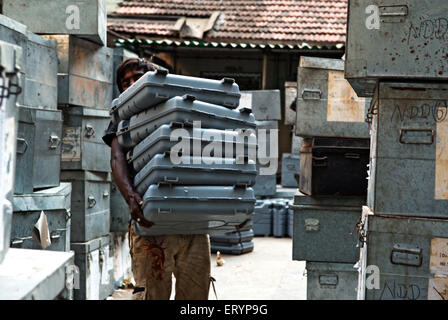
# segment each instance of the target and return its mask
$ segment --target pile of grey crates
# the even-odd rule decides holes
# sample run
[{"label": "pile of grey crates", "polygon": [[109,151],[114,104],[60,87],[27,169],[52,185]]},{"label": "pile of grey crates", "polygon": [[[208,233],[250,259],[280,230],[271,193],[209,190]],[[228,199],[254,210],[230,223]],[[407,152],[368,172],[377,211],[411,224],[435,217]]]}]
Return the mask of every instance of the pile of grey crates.
[{"label": "pile of grey crates", "polygon": [[306,260],[307,280],[307,299],[312,300],[356,299],[357,271],[353,266],[359,261],[359,250],[357,240],[356,226],[361,217],[362,206],[366,203],[367,183],[367,167],[369,156],[369,128],[365,120],[369,100],[358,97],[344,78],[344,64],[343,60],[306,57],[301,57],[298,73],[295,134],[303,138],[300,150],[299,191],[295,196],[292,208],[294,212],[293,225],[293,260]]},{"label": "pile of grey crates", "polygon": [[[75,254],[74,263],[80,286],[72,291],[74,299],[106,299],[113,291],[114,246],[110,233],[110,151],[101,139],[109,120],[109,108],[113,97],[114,61],[123,56],[123,49],[115,55],[113,49],[106,48],[106,8],[104,0],[86,1],[77,1],[74,9],[72,1],[47,1],[44,7],[40,1],[7,1],[2,2],[4,16],[0,16],[0,39],[22,47],[22,54],[16,62],[20,68],[22,93],[18,96],[16,160],[12,225],[9,244],[13,248],[41,249],[66,252],[73,250]],[[79,28],[69,28],[66,23],[69,8],[75,10],[72,22],[79,24]],[[66,294],[62,298],[72,298]]]},{"label": "pile of grey crates", "polygon": [[[187,234],[196,234],[207,233],[213,235],[223,234],[241,229],[252,219],[255,200],[253,188],[257,174],[255,162],[247,157],[257,148],[253,142],[255,138],[255,121],[250,109],[238,108],[240,97],[238,85],[231,79],[214,80],[169,74],[165,69],[147,73],[114,101],[110,113],[119,126],[117,134],[120,145],[128,150],[127,159],[133,170],[135,190],[142,196],[143,202],[142,209],[146,219],[155,223],[150,229],[133,222],[134,231],[140,235]],[[235,129],[231,133],[225,129]]]},{"label": "pile of grey crates", "polygon": [[254,251],[254,241],[253,243],[254,234],[253,225],[251,221],[244,227],[237,231],[220,235],[210,236],[210,248],[212,253],[217,253],[218,251],[222,254],[240,255]]},{"label": "pile of grey crates", "polygon": [[272,198],[268,199],[258,199],[255,205],[253,224],[254,236],[265,236],[263,237],[273,236],[278,238],[285,237],[292,237],[293,227],[293,211],[290,207],[291,199],[283,198]]},{"label": "pile of grey crates", "polygon": [[[414,0],[403,1],[400,5],[392,5],[387,1],[350,0],[349,5],[348,38],[345,76],[360,96],[373,96],[368,118],[372,123],[372,146],[370,162],[367,206],[363,208],[363,215],[359,230],[362,245],[358,291],[358,299],[375,300],[446,300],[448,296],[448,233],[447,142],[447,94],[448,64],[445,39],[440,30],[443,21],[439,13],[448,11],[448,3],[442,0],[429,2]],[[379,17],[365,23],[366,8]]]}]

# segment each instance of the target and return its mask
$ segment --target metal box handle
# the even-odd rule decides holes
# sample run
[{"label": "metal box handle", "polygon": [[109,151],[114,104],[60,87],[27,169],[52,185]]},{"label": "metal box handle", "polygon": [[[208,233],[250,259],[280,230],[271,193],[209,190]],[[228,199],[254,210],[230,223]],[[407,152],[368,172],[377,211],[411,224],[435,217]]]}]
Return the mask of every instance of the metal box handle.
[{"label": "metal box handle", "polygon": [[319,284],[323,286],[329,286],[336,287],[338,284],[338,275],[336,274],[322,274],[324,275],[319,275]]},{"label": "metal box handle", "polygon": [[109,193],[107,190],[103,192],[103,197],[109,197]]},{"label": "metal box handle", "polygon": [[[415,144],[420,145],[418,144],[427,145],[432,145],[434,142],[434,130],[430,128],[401,128],[400,131],[400,135],[399,142],[402,144]],[[417,141],[419,140],[413,141],[405,141],[405,134],[408,132],[415,132],[428,133],[430,134],[423,135],[422,140],[422,141]],[[426,137],[431,139],[427,141],[423,141]]]},{"label": "metal box handle", "polygon": [[94,197],[95,196],[89,196],[88,199],[88,208],[92,208],[96,205],[96,201]]},{"label": "metal box handle", "polygon": [[22,138],[17,138],[17,142],[16,153],[20,154],[24,154],[28,148],[28,144],[26,140]]},{"label": "metal box handle", "polygon": [[423,259],[422,252],[421,248],[404,244],[395,244],[391,252],[390,259],[392,264],[418,267],[422,266]]},{"label": "metal box handle", "polygon": [[324,156],[326,157],[312,157],[312,166],[315,167],[324,167],[328,166],[328,157]]},{"label": "metal box handle", "polygon": [[348,159],[360,159],[361,155],[360,157],[360,154],[354,153],[346,153],[345,155],[344,153],[344,157]]},{"label": "metal box handle", "polygon": [[23,244],[25,240],[31,240],[32,238],[32,236],[28,236],[28,237],[15,238],[11,240],[11,246],[14,245],[19,245]]},{"label": "metal box handle", "polygon": [[61,140],[58,136],[54,135],[51,135],[49,138],[49,140],[50,144],[49,149],[57,149],[60,144]]},{"label": "metal box handle", "polygon": [[85,136],[87,137],[91,137],[94,136],[95,132],[95,131],[94,127],[90,124],[86,124],[85,128],[86,130]]},{"label": "metal box handle", "polygon": [[381,22],[386,23],[400,23],[405,21],[405,16],[406,18],[409,14],[409,9],[407,5],[398,5],[394,6],[381,6],[379,7],[380,11],[380,14]]},{"label": "metal box handle", "polygon": [[[320,100],[322,97],[322,93],[320,89],[303,89],[302,94],[302,99],[307,100]],[[317,98],[315,97],[318,96]]]},{"label": "metal box handle", "polygon": [[169,214],[173,213],[173,210],[171,209],[165,210],[167,209],[162,209],[158,208],[158,213],[161,214]]},{"label": "metal box handle", "polygon": [[179,178],[178,177],[174,178],[169,178],[165,176],[164,178],[164,182],[169,183],[177,183],[179,182]]}]

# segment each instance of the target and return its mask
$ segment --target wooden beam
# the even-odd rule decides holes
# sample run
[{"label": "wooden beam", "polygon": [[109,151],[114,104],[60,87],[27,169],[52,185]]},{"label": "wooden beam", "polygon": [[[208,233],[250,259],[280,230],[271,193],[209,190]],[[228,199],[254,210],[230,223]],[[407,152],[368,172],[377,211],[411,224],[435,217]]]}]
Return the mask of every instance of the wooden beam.
[{"label": "wooden beam", "polygon": [[264,53],[263,56],[262,77],[262,90],[265,90],[266,86],[267,67],[268,61],[268,57],[266,53]]}]

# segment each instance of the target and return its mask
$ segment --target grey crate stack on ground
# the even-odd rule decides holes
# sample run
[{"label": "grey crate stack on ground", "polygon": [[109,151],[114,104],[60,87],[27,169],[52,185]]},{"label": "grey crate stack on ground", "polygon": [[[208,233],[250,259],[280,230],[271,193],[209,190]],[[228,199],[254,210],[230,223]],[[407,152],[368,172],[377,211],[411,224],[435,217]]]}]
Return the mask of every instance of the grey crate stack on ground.
[{"label": "grey crate stack on ground", "polygon": [[356,299],[357,279],[357,269],[353,268],[359,259],[356,226],[361,217],[361,208],[366,202],[369,149],[369,127],[365,121],[370,99],[359,98],[344,78],[344,64],[343,60],[308,57],[301,57],[298,73],[294,134],[302,138],[299,154],[298,189],[292,208],[294,212],[293,226],[293,260],[307,260],[307,298],[311,300],[331,300],[335,299],[350,300]]},{"label": "grey crate stack on ground", "polygon": [[[247,159],[251,149],[256,152],[255,137],[255,121],[249,109],[242,108],[237,109],[240,98],[239,88],[232,79],[214,80],[174,75],[160,69],[146,74],[112,103],[111,116],[118,124],[118,137],[120,145],[129,150],[127,157],[130,165],[134,170],[134,186],[142,197],[144,202],[142,206],[146,219],[156,224],[150,228],[145,228],[133,223],[136,233],[143,235],[178,234],[193,234],[208,233],[217,235],[239,230],[252,220],[255,197],[252,187],[257,173],[255,162]],[[225,149],[221,153],[216,149],[210,149],[211,138]],[[225,135],[225,129],[242,129]],[[242,152],[242,159],[236,156],[235,151]],[[187,146],[179,149],[180,143]]]},{"label": "grey crate stack on ground", "polygon": [[[362,246],[359,270],[358,299],[375,300],[446,300],[448,283],[446,218],[448,206],[446,165],[448,158],[446,151],[447,135],[446,70],[448,66],[445,37],[440,34],[436,24],[441,25],[440,12],[445,12],[448,8],[446,1],[436,1],[430,2],[409,0],[393,5],[388,1],[380,0],[373,1],[351,0],[349,4],[348,37],[345,76],[359,95],[373,98],[367,117],[372,122],[371,153],[370,161],[367,205],[364,209],[359,231]],[[366,21],[366,9],[372,10]]]},{"label": "grey crate stack on ground", "polygon": [[254,241],[253,243],[254,232],[252,228],[252,225],[248,225],[240,230],[235,232],[228,233],[224,235],[210,237],[210,247],[212,253],[217,253],[218,251],[222,254],[226,254],[239,255],[251,252],[254,250]]}]

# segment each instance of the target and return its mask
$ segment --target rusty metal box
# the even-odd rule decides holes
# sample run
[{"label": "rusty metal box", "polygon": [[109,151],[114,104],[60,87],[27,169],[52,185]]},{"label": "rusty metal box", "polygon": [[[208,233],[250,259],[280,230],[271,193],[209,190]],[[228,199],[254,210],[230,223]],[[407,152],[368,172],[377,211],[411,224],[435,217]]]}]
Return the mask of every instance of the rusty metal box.
[{"label": "rusty metal box", "polygon": [[343,60],[309,57],[301,57],[298,72],[298,92],[296,114],[295,132],[297,136],[308,137],[334,137],[365,138],[369,138],[369,128],[367,123],[365,123],[365,116],[370,104],[369,99],[359,98],[353,90],[348,82],[344,79],[344,64]]},{"label": "rusty metal box", "polygon": [[71,36],[61,35],[46,35],[47,38],[56,40],[58,49],[58,105],[73,105],[99,109],[104,109],[109,110],[112,101],[114,72],[113,67],[113,49],[107,47],[103,47],[89,41]]},{"label": "rusty metal box", "polygon": [[38,231],[34,227],[38,221],[42,211],[46,216],[47,225],[51,243],[45,250],[64,251],[70,251],[71,208],[71,193],[72,189],[70,183],[61,183],[59,187],[51,188],[36,192],[31,194],[15,195],[13,201],[13,208],[14,212],[12,221],[11,242],[11,247],[29,249],[42,249],[42,245],[33,238],[33,233]]},{"label": "rusty metal box", "polygon": [[57,109],[57,96],[58,80],[57,75],[58,71],[57,52],[57,46],[55,41],[39,36],[31,32],[27,32],[26,58],[25,73],[24,105],[32,107],[41,107],[47,109]]},{"label": "rusty metal box", "polygon": [[254,118],[258,121],[281,120],[281,99],[279,90],[255,90],[253,91],[241,91],[241,96],[240,107],[246,107],[251,108]]},{"label": "rusty metal box", "polygon": [[448,12],[448,2],[444,0],[425,1],[417,0],[349,0],[345,71],[345,77],[351,84],[359,96],[368,97],[373,95],[377,79],[397,79],[401,81],[418,80],[431,80],[444,81],[448,80],[448,51],[446,46],[448,38],[448,24],[444,13]]},{"label": "rusty metal box", "polygon": [[448,83],[410,83],[380,82],[372,102],[373,121],[372,126],[371,153],[370,173],[368,191],[368,204],[375,213],[397,215],[429,217],[448,217],[448,172],[447,168],[448,158],[448,152],[446,146],[448,142]]},{"label": "rusty metal box", "polygon": [[75,1],[69,0],[46,0],[44,6],[41,0],[3,0],[3,14],[26,25],[30,31],[39,34],[69,34],[88,39],[102,45],[106,45],[107,29],[107,21],[106,0],[79,0]]},{"label": "rusty metal box", "polygon": [[49,110],[20,106],[18,109],[18,120],[19,120],[17,137],[16,160],[15,181],[14,194],[32,193],[36,189],[55,187],[59,185],[60,179],[61,148],[62,126],[62,115],[60,110]]},{"label": "rusty metal box", "polygon": [[102,141],[102,136],[110,121],[110,117],[107,110],[103,110],[74,106],[63,108],[63,125],[62,148],[62,157],[61,166],[62,170],[83,170],[105,172],[110,172],[110,148]]},{"label": "rusty metal box", "polygon": [[359,266],[360,270],[358,286],[358,300],[448,300],[448,219],[433,219],[386,215],[379,215],[373,212],[367,207],[363,207],[363,213],[359,234],[361,249],[360,262]]},{"label": "rusty metal box", "polygon": [[108,234],[110,229],[110,182],[111,180],[110,173],[86,171],[61,171],[61,180],[72,183],[71,209],[72,215],[71,242],[85,242]]}]

